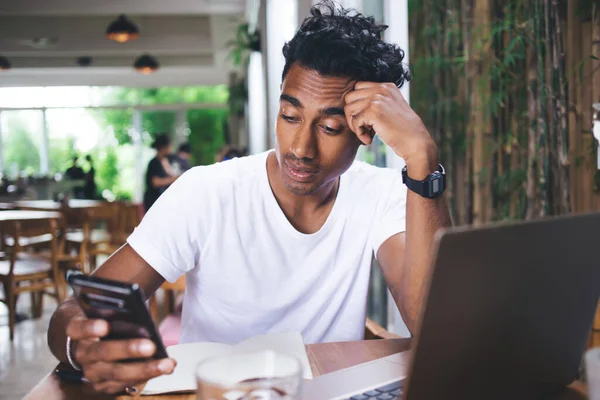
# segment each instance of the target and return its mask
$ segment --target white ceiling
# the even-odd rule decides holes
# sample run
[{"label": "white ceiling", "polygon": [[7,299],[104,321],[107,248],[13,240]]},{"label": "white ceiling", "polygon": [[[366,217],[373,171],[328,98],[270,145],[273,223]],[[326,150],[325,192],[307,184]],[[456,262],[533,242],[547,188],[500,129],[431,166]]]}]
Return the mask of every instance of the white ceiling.
[{"label": "white ceiling", "polygon": [[[119,86],[170,86],[226,83],[232,67],[227,59],[226,42],[233,37],[237,25],[242,22],[247,0],[0,0],[0,54],[9,58],[13,66],[11,70],[0,73],[0,86],[112,85]],[[121,44],[106,39],[104,35],[108,25],[121,13],[125,13],[140,28],[140,37],[136,40]],[[133,70],[132,65],[136,57],[146,52],[155,55],[161,65],[159,72],[149,75],[141,75]],[[76,64],[77,57],[92,56],[92,66],[80,67]]]}]

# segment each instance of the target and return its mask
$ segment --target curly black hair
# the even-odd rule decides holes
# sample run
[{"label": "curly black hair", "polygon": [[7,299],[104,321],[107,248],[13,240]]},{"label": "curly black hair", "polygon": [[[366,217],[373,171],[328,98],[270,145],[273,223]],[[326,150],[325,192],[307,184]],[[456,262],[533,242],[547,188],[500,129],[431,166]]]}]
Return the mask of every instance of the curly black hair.
[{"label": "curly black hair", "polygon": [[329,0],[325,0],[311,8],[310,17],[305,18],[295,36],[283,46],[285,61],[282,78],[285,78],[292,64],[297,62],[303,67],[314,70],[323,76],[346,77],[352,80],[379,82],[393,82],[399,87],[411,79],[409,69],[402,63],[405,53],[398,45],[386,43],[382,40],[382,34],[388,26],[376,24],[374,18],[365,16],[351,9],[346,9]]}]

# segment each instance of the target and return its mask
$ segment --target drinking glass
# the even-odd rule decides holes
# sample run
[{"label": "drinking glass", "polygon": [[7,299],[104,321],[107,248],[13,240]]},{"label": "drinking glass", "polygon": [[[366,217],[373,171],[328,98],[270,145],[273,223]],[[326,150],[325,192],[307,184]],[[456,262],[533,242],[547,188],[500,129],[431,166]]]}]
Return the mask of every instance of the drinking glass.
[{"label": "drinking glass", "polygon": [[262,351],[251,353],[234,353],[209,359],[202,362],[196,367],[197,395],[197,400],[291,400],[298,399],[300,394],[302,378],[302,368],[300,362],[293,356],[272,351]]}]

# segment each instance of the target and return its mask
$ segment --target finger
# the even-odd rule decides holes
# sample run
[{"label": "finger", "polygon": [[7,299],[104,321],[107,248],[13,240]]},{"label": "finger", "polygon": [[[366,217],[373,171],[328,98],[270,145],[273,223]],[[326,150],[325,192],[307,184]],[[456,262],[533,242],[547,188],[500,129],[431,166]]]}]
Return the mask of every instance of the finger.
[{"label": "finger", "polygon": [[85,371],[85,377],[95,383],[107,381],[118,381],[130,384],[148,380],[158,376],[172,373],[176,364],[173,359],[162,359],[143,362],[127,363],[118,363],[98,362],[90,365]]},{"label": "finger", "polygon": [[127,387],[126,383],[117,381],[104,381],[106,382],[92,383],[91,385],[93,389],[97,392],[102,393],[109,394],[113,395],[119,393],[124,392],[126,387]]},{"label": "finger", "polygon": [[373,88],[379,88],[382,84],[381,82],[361,81],[357,81],[354,86],[354,90],[359,90]]},{"label": "finger", "polygon": [[119,381],[107,381],[90,384],[95,391],[107,394],[115,394],[125,392],[134,396],[136,396],[141,393],[147,382],[148,381],[143,381],[132,383],[125,382]]},{"label": "finger", "polygon": [[360,125],[357,125],[358,120],[354,117],[359,114],[369,107],[370,101],[367,97],[363,99],[360,99],[348,104],[344,108],[345,116],[351,130],[356,133],[360,133]]},{"label": "finger", "polygon": [[380,92],[374,87],[368,87],[370,88],[357,89],[347,92],[344,96],[344,100],[346,104],[352,103],[361,99],[368,98]]},{"label": "finger", "polygon": [[368,117],[368,110],[365,109],[357,114],[352,115],[353,122],[353,126],[357,127],[354,132],[362,143],[366,145],[370,145],[372,143],[375,133],[373,128],[373,124]]},{"label": "finger", "polygon": [[393,82],[377,82],[363,81],[359,81],[355,83],[354,88],[356,90],[360,90],[374,88],[379,90],[386,89],[392,89],[399,90],[398,86]]},{"label": "finger", "polygon": [[344,100],[348,103],[357,100],[357,99],[376,95],[391,96],[400,100],[401,102],[406,103],[406,101],[399,88],[392,82],[379,83],[373,82],[357,82],[354,87],[354,90],[350,91],[344,96]]},{"label": "finger", "polygon": [[129,340],[97,341],[76,347],[75,356],[79,363],[90,363],[100,361],[114,361],[130,359],[151,357],[155,353],[156,348],[153,342],[147,339],[133,339]]},{"label": "finger", "polygon": [[363,111],[368,106],[369,102],[367,99],[360,99],[348,104],[344,107],[344,111],[348,124],[350,128],[353,132],[357,132],[359,127],[354,124],[355,122],[354,115],[356,115]]},{"label": "finger", "polygon": [[105,320],[75,319],[68,324],[66,330],[66,334],[73,340],[78,340],[105,337],[109,332],[109,325]]}]

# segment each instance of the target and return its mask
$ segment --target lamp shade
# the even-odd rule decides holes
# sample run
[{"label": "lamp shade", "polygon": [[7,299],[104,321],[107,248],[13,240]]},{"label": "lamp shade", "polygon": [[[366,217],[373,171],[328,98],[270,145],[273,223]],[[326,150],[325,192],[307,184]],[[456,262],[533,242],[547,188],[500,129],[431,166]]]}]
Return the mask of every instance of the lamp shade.
[{"label": "lamp shade", "polygon": [[130,20],[124,15],[120,15],[119,17],[108,26],[106,33],[106,37],[111,40],[112,40],[122,43],[139,38],[139,30],[137,26]]},{"label": "lamp shade", "polygon": [[149,54],[143,54],[136,59],[134,63],[134,68],[139,72],[143,74],[149,74],[156,71],[159,67],[159,64],[155,57]]},{"label": "lamp shade", "polygon": [[8,70],[11,69],[12,66],[8,58],[0,55],[0,71]]}]

